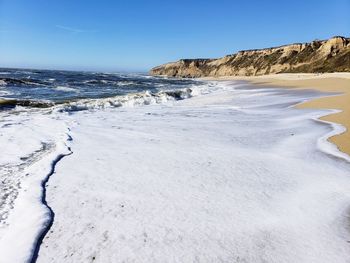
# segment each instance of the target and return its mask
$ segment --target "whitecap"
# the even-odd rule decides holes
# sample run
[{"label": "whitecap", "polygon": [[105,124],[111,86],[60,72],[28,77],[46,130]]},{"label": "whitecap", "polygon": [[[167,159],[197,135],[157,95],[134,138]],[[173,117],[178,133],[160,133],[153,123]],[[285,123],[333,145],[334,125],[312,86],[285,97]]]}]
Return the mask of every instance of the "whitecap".
[{"label": "whitecap", "polygon": [[75,89],[70,87],[64,86],[57,86],[55,89],[59,91],[72,92],[77,92],[79,91]]},{"label": "whitecap", "polygon": [[131,81],[118,81],[116,84],[119,86],[127,86],[131,85],[136,84],[135,82]]},{"label": "whitecap", "polygon": [[12,95],[15,94],[9,91],[4,90],[0,90],[0,96],[5,96]]},{"label": "whitecap", "polygon": [[68,112],[86,110],[90,110],[110,108],[119,107],[131,107],[147,105],[162,104],[173,101],[181,100],[186,99],[191,97],[192,90],[188,88],[187,89],[162,91],[154,93],[147,91],[140,93],[134,93],[122,96],[117,96],[108,98],[98,99],[83,99],[75,102],[71,102],[66,104],[57,106],[56,110],[60,112]]}]

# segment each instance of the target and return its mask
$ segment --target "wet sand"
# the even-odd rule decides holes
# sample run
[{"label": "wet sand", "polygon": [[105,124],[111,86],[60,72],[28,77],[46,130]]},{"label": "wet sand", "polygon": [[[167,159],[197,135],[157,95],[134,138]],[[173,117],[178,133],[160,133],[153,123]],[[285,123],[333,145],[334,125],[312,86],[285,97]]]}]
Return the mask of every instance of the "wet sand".
[{"label": "wet sand", "polygon": [[72,140],[67,142],[73,153],[58,163],[46,189],[46,202],[55,213],[54,222],[40,247],[37,263],[104,262],[219,262],[291,263],[328,262],[346,263],[350,262],[347,209],[350,202],[350,164],[338,160],[338,152],[333,145],[319,138],[332,131],[332,127],[311,121],[327,111],[321,110],[297,110],[288,106],[319,96],[317,92],[298,92],[292,89],[277,92],[271,88],[263,89],[237,81],[208,83],[208,93],[172,103],[146,106],[113,108],[96,111],[81,111],[66,117],[72,120],[68,133]]},{"label": "wet sand", "polygon": [[324,92],[340,93],[339,95],[320,98],[298,105],[298,108],[332,109],[340,110],[341,112],[328,115],[321,118],[321,120],[328,121],[340,124],[346,128],[345,132],[329,138],[329,141],[333,143],[338,147],[340,151],[344,152],[350,155],[350,73],[326,73],[324,74],[282,74],[252,77],[232,77],[216,78],[219,80],[246,80],[255,84],[284,87],[307,88],[315,89]]}]

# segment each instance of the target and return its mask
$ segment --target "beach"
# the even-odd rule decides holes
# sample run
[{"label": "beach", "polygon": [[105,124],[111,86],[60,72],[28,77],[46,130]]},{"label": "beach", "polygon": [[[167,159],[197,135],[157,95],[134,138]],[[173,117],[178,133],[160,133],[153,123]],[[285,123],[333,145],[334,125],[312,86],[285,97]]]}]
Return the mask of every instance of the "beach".
[{"label": "beach", "polygon": [[[0,246],[1,262],[149,262],[346,262],[350,260],[348,220],[350,158],[326,139],[344,131],[344,126],[318,120],[334,110],[294,107],[302,102],[317,100],[330,94],[311,89],[305,90],[287,89],[283,87],[251,84],[245,81],[229,80],[202,82],[189,98],[142,104],[127,103],[123,106],[96,108],[93,100],[94,107],[87,110],[70,111],[52,110],[25,112],[3,117],[1,143],[11,150],[10,155],[0,160],[20,184],[12,184],[8,193],[13,195],[0,230]],[[18,153],[28,156],[22,166],[18,165]]]},{"label": "beach", "polygon": [[0,1],[0,263],[301,263],[350,263],[350,50],[349,21],[350,0],[274,2],[258,1],[147,1]]},{"label": "beach", "polygon": [[350,73],[329,73],[327,74],[318,74],[304,75],[300,74],[299,76],[287,75],[285,77],[281,76],[273,78],[268,78],[261,80],[257,80],[252,82],[263,84],[265,81],[269,84],[280,86],[288,86],[302,88],[311,88],[319,90],[323,92],[330,92],[339,93],[339,96],[316,99],[297,106],[303,108],[328,109],[337,109],[341,112],[322,117],[321,119],[326,121],[338,123],[344,126],[347,130],[343,133],[332,137],[328,139],[335,144],[342,151],[350,155]]},{"label": "beach", "polygon": [[[332,136],[329,140],[336,145],[343,152],[350,154],[350,73],[334,73],[312,74],[300,74],[279,74],[251,77],[243,77],[239,76],[235,77],[228,77],[216,78],[220,80],[245,80],[255,84],[282,87],[290,87],[302,89],[315,89],[324,92],[328,92],[338,94],[337,96],[332,96],[316,99],[299,105],[296,107],[303,108],[326,109],[336,109],[340,111],[323,117],[321,119],[326,121],[338,123],[342,125],[346,128],[346,132]],[[205,78],[209,80],[213,78]]]}]

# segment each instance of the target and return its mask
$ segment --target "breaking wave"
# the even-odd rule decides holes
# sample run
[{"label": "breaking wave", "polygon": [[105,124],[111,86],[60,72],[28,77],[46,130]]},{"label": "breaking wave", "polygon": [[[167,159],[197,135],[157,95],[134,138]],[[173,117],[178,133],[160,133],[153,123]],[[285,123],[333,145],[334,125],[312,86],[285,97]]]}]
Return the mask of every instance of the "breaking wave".
[{"label": "breaking wave", "polygon": [[[170,101],[182,100],[197,95],[208,93],[218,88],[218,84],[187,79],[178,79],[148,76],[137,73],[132,74],[128,73],[123,74],[117,73],[102,73],[59,71],[47,71],[33,70],[33,72],[12,70],[5,70],[9,73],[0,76],[0,110],[14,110],[18,106],[20,111],[32,108],[50,108],[50,110],[68,111],[94,109],[125,106],[130,107],[142,105],[161,104]],[[36,75],[28,76],[28,73],[34,73],[35,71]]]},{"label": "breaking wave", "polygon": [[166,103],[170,101],[174,101],[186,99],[192,97],[192,89],[188,88],[187,89],[168,91],[162,91],[155,93],[148,91],[141,93],[133,93],[122,96],[117,96],[105,98],[93,99],[84,99],[73,102],[64,103],[64,104],[55,106],[55,110],[61,112],[69,112],[86,110],[103,109],[107,108],[124,107],[131,107],[147,105],[161,104]]},{"label": "breaking wave", "polygon": [[58,86],[55,88],[57,91],[72,92],[78,92],[78,91],[77,89],[66,86]]},{"label": "breaking wave", "polygon": [[168,90],[155,93],[148,91],[140,93],[131,93],[126,95],[94,99],[82,99],[75,101],[63,102],[55,103],[50,101],[46,101],[19,99],[0,99],[0,109],[12,109],[17,107],[46,108],[51,108],[55,111],[62,112],[69,112],[87,110],[101,109],[117,107],[132,107],[146,105],[162,104],[171,101],[183,100],[192,97],[194,94],[194,90],[190,88],[178,90]]},{"label": "breaking wave", "polygon": [[45,86],[46,84],[46,83],[40,80],[29,78],[31,77],[19,79],[13,78],[9,78],[5,77],[7,78],[0,78],[0,85],[5,86],[9,84],[12,85],[19,86],[23,85],[36,86]]},{"label": "breaking wave", "polygon": [[42,108],[47,108],[51,107],[55,105],[53,102],[46,101],[42,101],[21,99],[4,99],[0,98],[0,110],[3,109],[12,109],[17,107],[18,106],[23,107]]}]

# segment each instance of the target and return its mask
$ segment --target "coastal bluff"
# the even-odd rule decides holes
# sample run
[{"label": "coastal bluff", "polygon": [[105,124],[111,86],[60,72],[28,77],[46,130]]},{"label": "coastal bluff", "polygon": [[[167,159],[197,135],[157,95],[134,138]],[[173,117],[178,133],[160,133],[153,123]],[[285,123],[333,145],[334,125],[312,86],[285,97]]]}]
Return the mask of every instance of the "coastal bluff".
[{"label": "coastal bluff", "polygon": [[286,73],[314,73],[337,72],[350,72],[350,38],[337,36],[326,40],[316,40],[309,43],[299,43],[270,48],[262,49],[240,51],[231,55],[216,59],[182,59],[178,61],[165,64],[155,67],[150,70],[150,75],[160,75],[172,77],[194,78],[201,77],[240,76],[256,76],[269,74]]}]

